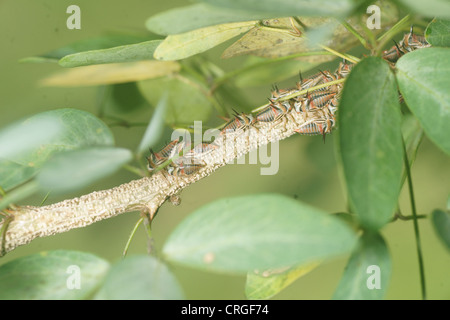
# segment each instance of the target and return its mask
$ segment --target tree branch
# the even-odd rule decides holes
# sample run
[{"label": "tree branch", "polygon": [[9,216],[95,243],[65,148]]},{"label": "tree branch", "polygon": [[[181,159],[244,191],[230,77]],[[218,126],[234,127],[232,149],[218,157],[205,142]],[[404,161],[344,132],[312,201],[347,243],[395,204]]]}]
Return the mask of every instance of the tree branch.
[{"label": "tree branch", "polygon": [[[308,111],[308,117],[292,109],[288,114],[275,123],[259,123],[257,127],[251,126],[247,129],[226,133],[216,138],[215,143],[218,147],[201,158],[207,164],[197,172],[191,175],[178,176],[168,174],[166,170],[161,170],[148,177],[126,183],[108,190],[98,191],[76,198],[41,207],[31,206],[19,206],[8,212],[14,218],[7,227],[6,234],[0,240],[5,253],[9,252],[22,245],[27,244],[36,238],[43,237],[65,232],[75,228],[85,227],[95,222],[113,217],[126,212],[143,211],[147,213],[153,218],[157,210],[170,196],[175,195],[190,184],[208,176],[219,168],[261,146],[266,144],[284,139],[294,134],[296,129],[307,123],[310,119],[321,116]],[[0,225],[0,231],[6,222],[5,218]]]}]

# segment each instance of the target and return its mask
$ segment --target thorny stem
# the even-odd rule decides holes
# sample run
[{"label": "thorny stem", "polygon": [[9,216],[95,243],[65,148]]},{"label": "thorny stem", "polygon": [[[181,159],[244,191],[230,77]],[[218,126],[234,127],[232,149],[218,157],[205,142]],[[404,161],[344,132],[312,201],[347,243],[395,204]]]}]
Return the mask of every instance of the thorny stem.
[{"label": "thorny stem", "polygon": [[416,247],[418,258],[419,269],[420,275],[421,291],[423,300],[426,300],[426,285],[425,278],[424,265],[421,246],[420,236],[418,222],[418,216],[416,210],[415,200],[412,181],[411,173],[405,145],[404,141],[402,139],[403,143],[404,163],[406,169],[407,175],[409,193],[411,205],[412,214],[413,218],[414,228],[416,243]]}]

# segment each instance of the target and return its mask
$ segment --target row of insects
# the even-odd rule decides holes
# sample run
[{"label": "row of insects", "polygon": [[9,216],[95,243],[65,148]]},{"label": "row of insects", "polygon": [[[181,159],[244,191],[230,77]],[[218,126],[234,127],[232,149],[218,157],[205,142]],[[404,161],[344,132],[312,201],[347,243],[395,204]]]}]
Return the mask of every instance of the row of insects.
[{"label": "row of insects", "polygon": [[[267,106],[251,114],[239,113],[235,112],[233,118],[219,128],[221,135],[231,132],[243,131],[251,127],[259,128],[262,126],[283,121],[292,111],[302,114],[304,121],[302,125],[294,131],[300,134],[309,135],[324,135],[330,133],[336,122],[336,113],[343,83],[334,84],[307,92],[309,88],[344,78],[349,74],[353,65],[344,62],[340,63],[334,74],[328,71],[321,71],[306,79],[301,78],[294,88],[288,89],[279,89],[275,87],[272,91]],[[159,152],[151,152],[147,159],[149,172],[153,172],[169,160],[172,161],[164,168],[169,174],[179,176],[187,176],[196,172],[206,165],[201,158],[219,147],[215,142],[199,144],[185,152],[186,147],[184,142],[177,139],[172,141]],[[402,55],[414,50],[430,46],[424,37],[415,35],[411,29],[410,33],[405,34],[402,40],[391,48],[383,52],[383,59],[394,64]],[[300,95],[294,94],[306,90],[306,94]]]}]

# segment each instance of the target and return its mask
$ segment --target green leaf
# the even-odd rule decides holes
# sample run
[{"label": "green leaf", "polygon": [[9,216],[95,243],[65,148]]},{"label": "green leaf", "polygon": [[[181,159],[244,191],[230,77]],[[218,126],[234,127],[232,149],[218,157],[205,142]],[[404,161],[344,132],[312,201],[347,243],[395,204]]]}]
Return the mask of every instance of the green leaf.
[{"label": "green leaf", "polygon": [[350,203],[354,211],[358,216],[361,224],[370,229],[379,229],[389,221],[396,207],[401,184],[402,168],[402,157],[401,116],[395,79],[387,63],[378,57],[368,57],[355,66],[345,83],[339,107],[339,144],[345,179],[348,191]]},{"label": "green leaf", "polygon": [[207,121],[212,111],[212,106],[202,89],[201,85],[193,80],[179,76],[180,77],[154,79],[138,82],[138,87],[143,95],[152,106],[157,105],[164,93],[168,91],[168,102],[167,100],[168,109],[166,115],[166,123],[170,125],[182,125],[191,124],[195,121]]},{"label": "green leaf", "polygon": [[0,159],[0,187],[6,191],[15,187],[23,183],[31,178],[35,175],[36,169],[32,167],[25,166],[6,159]]},{"label": "green leaf", "polygon": [[184,7],[172,9],[155,15],[149,18],[146,22],[146,28],[155,33],[163,35],[169,35],[182,33],[209,26],[235,22],[249,21],[272,17],[275,15],[268,13],[256,13],[252,11],[236,10],[225,8],[211,6],[207,4],[203,4],[199,3]]},{"label": "green leaf", "polygon": [[19,121],[3,129],[0,133],[0,158],[5,158],[10,159],[27,153],[35,149],[39,145],[44,144],[60,135],[63,128],[57,117],[50,113],[40,113],[42,114],[23,120]]},{"label": "green leaf", "polygon": [[255,25],[256,21],[252,21],[248,22],[241,22],[217,25],[203,28],[176,35],[169,35],[154,52],[154,57],[159,60],[178,60],[186,58],[210,49],[234,37],[251,29]]},{"label": "green leaf", "polygon": [[57,250],[56,251],[44,252],[23,257],[9,262],[0,266],[0,300],[42,300],[51,299],[55,300],[68,299],[88,299],[100,284],[104,278],[109,268],[108,262],[91,254],[73,251]]},{"label": "green leaf", "polygon": [[[306,53],[316,52],[322,50],[312,44],[318,41],[324,40],[323,44],[337,51],[347,51],[359,43],[355,37],[342,25],[336,24],[335,20],[331,18],[309,18],[302,17],[300,20],[302,24],[306,26],[306,30],[300,26],[296,26],[303,35],[300,36],[295,33],[290,20],[287,18],[281,18],[265,20],[263,25],[257,25],[235,42],[223,52],[222,57],[229,58],[241,55],[253,55],[268,58],[276,58],[303,53],[302,60],[313,63],[321,63],[332,60],[336,56],[326,55],[312,55],[306,56]],[[317,30],[325,30],[333,37],[324,39],[324,36],[319,39]],[[349,19],[349,23],[357,25],[357,21],[353,19]],[[305,34],[310,34],[309,38],[304,37]],[[361,31],[359,26],[354,28]]]},{"label": "green leaf", "polygon": [[410,8],[418,14],[422,16],[444,18],[450,18],[450,3],[446,0],[429,0],[425,1],[419,0],[399,0],[404,5]]},{"label": "green leaf", "polygon": [[450,250],[450,214],[441,210],[437,209],[435,209],[432,213],[431,217],[434,228],[438,236],[446,247]]},{"label": "green leaf", "polygon": [[150,40],[148,36],[128,35],[108,35],[92,38],[84,39],[62,47],[57,49],[38,56],[29,57],[21,59],[20,62],[57,62],[64,56],[84,51],[97,50],[115,47],[118,46],[131,44],[140,42]]},{"label": "green leaf", "polygon": [[397,75],[398,85],[407,105],[420,122],[427,136],[439,147],[448,154],[450,154],[450,92],[447,87],[450,82],[450,49],[446,48],[425,48],[407,54],[400,58],[396,65],[398,70]]},{"label": "green leaf", "polygon": [[345,269],[344,273],[334,294],[332,299],[339,300],[382,300],[386,293],[388,287],[391,274],[392,265],[390,255],[384,239],[378,233],[365,232],[361,237],[359,241],[358,246],[351,256]]},{"label": "green leaf", "polygon": [[93,147],[89,148],[69,151],[57,154],[44,165],[36,178],[41,187],[45,189],[60,193],[79,189],[91,183],[114,173],[123,165],[132,159],[132,154],[128,149],[105,147]]},{"label": "green leaf", "polygon": [[287,16],[344,16],[354,8],[354,1],[348,0],[317,0],[313,1],[309,0],[279,0],[275,2],[272,0],[248,0],[244,1],[236,0],[201,0],[212,5],[221,6],[234,9],[247,10],[251,12],[266,12],[280,17]]},{"label": "green leaf", "polygon": [[95,297],[95,299],[115,300],[176,300],[183,299],[184,295],[178,282],[166,265],[159,260],[150,256],[136,256],[132,257],[128,257],[113,266],[106,277],[105,281]]},{"label": "green leaf", "polygon": [[441,19],[434,19],[427,27],[425,34],[426,40],[433,46],[450,47],[450,21]]},{"label": "green leaf", "polygon": [[167,104],[168,96],[166,91],[159,101],[157,105],[154,113],[151,119],[138,148],[138,153],[141,153],[151,148],[158,142],[162,135],[164,127],[164,120],[167,109]]},{"label": "green leaf", "polygon": [[59,62],[60,65],[64,67],[72,67],[85,66],[97,64],[117,63],[126,62],[130,62],[142,60],[152,60],[154,51],[162,42],[162,40],[153,40],[135,44],[125,45],[106,49],[87,51],[71,54],[63,57]]},{"label": "green leaf", "polygon": [[[114,145],[114,138],[109,128],[100,120],[91,114],[80,110],[64,108],[40,113],[29,118],[14,125],[16,134],[15,136],[11,136],[9,143],[23,144],[27,144],[26,139],[35,140],[34,135],[38,136],[42,134],[46,131],[53,132],[53,126],[48,123],[53,123],[59,128],[57,134],[39,142],[35,141],[24,150],[14,156],[10,155],[7,159],[0,159],[1,168],[0,171],[0,185],[5,189],[9,189],[21,184],[34,175],[51,156],[58,152],[92,146],[110,146]],[[27,131],[23,129],[30,129],[29,124],[46,124],[47,126],[37,126],[37,131]],[[45,119],[42,123],[41,119]]]},{"label": "green leaf", "polygon": [[245,289],[246,298],[250,299],[268,299],[277,294],[296,280],[313,270],[321,263],[318,262],[312,262],[295,267],[289,268],[284,268],[276,270],[266,270],[262,272],[248,272]]},{"label": "green leaf", "polygon": [[156,78],[176,72],[180,71],[180,66],[177,62],[169,61],[151,61],[128,62],[86,66],[61,71],[42,80],[41,84],[45,86],[64,87],[93,86],[107,84],[125,83],[135,81]]},{"label": "green leaf", "polygon": [[306,205],[285,196],[274,194],[261,194],[256,195],[222,199],[206,205],[190,215],[173,231],[163,248],[163,254],[168,260],[196,268],[219,272],[237,273],[257,269],[262,270],[296,265],[336,256],[350,251],[355,243],[355,233],[344,223],[318,209]]}]

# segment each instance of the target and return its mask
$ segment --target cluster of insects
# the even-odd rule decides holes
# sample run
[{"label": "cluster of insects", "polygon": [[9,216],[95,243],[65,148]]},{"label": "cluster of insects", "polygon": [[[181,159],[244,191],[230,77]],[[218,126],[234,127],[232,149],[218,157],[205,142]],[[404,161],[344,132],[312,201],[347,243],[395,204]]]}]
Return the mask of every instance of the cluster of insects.
[{"label": "cluster of insects", "polygon": [[[231,132],[244,131],[250,127],[259,128],[265,125],[282,121],[287,121],[287,117],[293,112],[301,113],[304,121],[302,125],[294,131],[300,134],[307,135],[321,135],[325,138],[326,134],[330,133],[336,124],[336,113],[341,92],[343,87],[343,83],[332,83],[317,90],[314,87],[345,78],[350,72],[353,66],[344,60],[334,72],[321,71],[306,79],[300,78],[295,87],[290,89],[279,89],[275,87],[272,91],[267,105],[249,114],[235,112],[232,119],[219,128],[221,135]],[[188,176],[198,171],[206,165],[201,157],[220,147],[215,142],[199,144],[190,149],[188,145],[187,152],[185,142],[177,139],[172,141],[159,152],[151,152],[148,158],[148,170],[153,173],[158,167],[171,160],[165,169],[168,174],[179,176]],[[402,55],[414,50],[430,46],[424,37],[414,34],[411,27],[410,33],[404,35],[403,39],[388,50],[384,51],[382,58],[391,63],[395,63]],[[306,93],[301,95],[297,94],[301,91]]]},{"label": "cluster of insects", "polygon": [[395,45],[388,50],[383,52],[383,58],[388,61],[394,63],[402,56],[407,53],[419,49],[429,47],[431,46],[426,40],[424,36],[417,35],[413,33],[413,28],[412,25],[409,34],[405,34],[401,41],[398,44],[394,42]]}]

